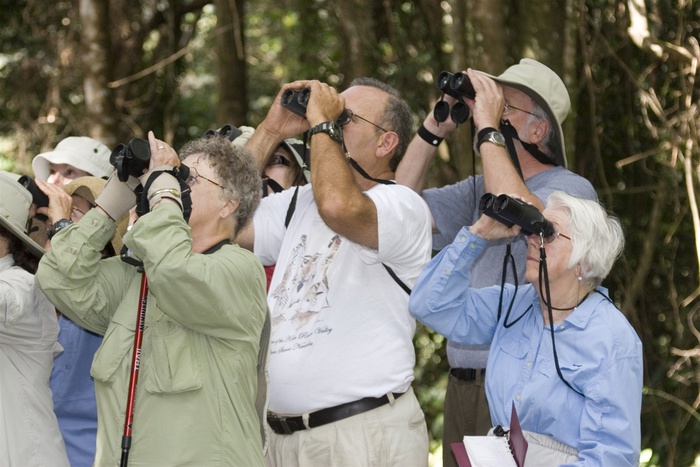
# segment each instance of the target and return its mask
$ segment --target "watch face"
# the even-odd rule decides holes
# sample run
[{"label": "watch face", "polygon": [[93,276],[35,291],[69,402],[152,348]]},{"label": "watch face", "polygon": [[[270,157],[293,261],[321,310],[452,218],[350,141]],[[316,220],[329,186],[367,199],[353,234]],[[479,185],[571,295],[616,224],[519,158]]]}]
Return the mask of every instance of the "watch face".
[{"label": "watch face", "polygon": [[503,145],[505,145],[505,139],[503,134],[499,132],[494,132],[490,133],[489,138],[490,139],[496,144]]},{"label": "watch face", "polygon": [[312,135],[318,133],[322,132],[326,133],[334,140],[340,143],[343,139],[342,130],[336,122],[324,122],[314,127],[310,132]]}]

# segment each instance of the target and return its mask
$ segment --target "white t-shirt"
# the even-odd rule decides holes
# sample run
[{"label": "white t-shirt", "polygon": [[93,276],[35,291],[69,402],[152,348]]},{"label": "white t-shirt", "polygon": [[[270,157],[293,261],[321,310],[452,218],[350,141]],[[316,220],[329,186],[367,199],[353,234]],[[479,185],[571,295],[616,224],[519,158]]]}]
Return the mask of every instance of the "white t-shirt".
[{"label": "white t-shirt", "polygon": [[394,280],[382,264],[388,265],[408,287],[412,287],[418,275],[431,257],[430,213],[423,199],[409,188],[398,185],[377,185],[365,192],[377,206],[379,250],[363,247],[332,231],[320,218],[310,184],[300,188],[296,208],[288,229],[283,225],[294,189],[264,198],[254,216],[255,238],[255,253],[265,265],[276,264],[268,295],[272,324],[269,364],[269,409],[279,414],[296,415],[311,412],[368,397],[378,397],[389,392],[405,392],[412,381],[415,356],[412,340],[415,330],[415,322],[408,312],[408,295]]}]

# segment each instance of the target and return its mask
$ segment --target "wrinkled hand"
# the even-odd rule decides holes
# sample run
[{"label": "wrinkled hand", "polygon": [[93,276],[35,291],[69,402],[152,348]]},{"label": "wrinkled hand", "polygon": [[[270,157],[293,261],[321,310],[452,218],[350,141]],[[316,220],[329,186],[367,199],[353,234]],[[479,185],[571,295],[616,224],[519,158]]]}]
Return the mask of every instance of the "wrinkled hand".
[{"label": "wrinkled hand", "polygon": [[474,101],[466,100],[467,104],[471,104],[474,123],[477,131],[487,127],[499,128],[501,118],[504,108],[505,101],[501,87],[496,81],[476,71],[469,69],[467,73],[476,92],[476,97]]},{"label": "wrinkled hand", "polygon": [[336,89],[325,83],[318,81],[311,81],[306,85],[311,88],[311,93],[306,114],[306,118],[311,128],[318,124],[330,121],[335,121],[340,115],[345,108],[345,100],[343,96],[338,93]]},{"label": "wrinkled hand", "polygon": [[166,165],[172,167],[179,167],[180,161],[176,151],[169,145],[163,141],[156,138],[153,132],[149,130],[148,137],[151,154],[149,166],[149,172],[155,167]]},{"label": "wrinkled hand", "polygon": [[308,86],[309,81],[305,80],[299,80],[293,82],[284,84],[276,96],[274,102],[269,109],[264,121],[256,128],[256,132],[261,132],[265,133],[274,140],[279,141],[295,136],[304,132],[310,128],[309,123],[303,116],[298,115],[285,107],[281,103],[282,96],[288,89],[293,89],[298,91]]},{"label": "wrinkled hand", "polygon": [[72,197],[69,195],[59,186],[41,181],[37,179],[35,181],[37,185],[49,198],[49,206],[38,208],[37,213],[46,215],[48,218],[49,226],[61,219],[70,219],[73,203]]},{"label": "wrinkled hand", "polygon": [[492,240],[511,237],[519,235],[521,230],[520,226],[514,224],[512,227],[508,227],[504,224],[484,214],[482,214],[478,221],[469,228],[469,231],[482,238],[488,240]]}]

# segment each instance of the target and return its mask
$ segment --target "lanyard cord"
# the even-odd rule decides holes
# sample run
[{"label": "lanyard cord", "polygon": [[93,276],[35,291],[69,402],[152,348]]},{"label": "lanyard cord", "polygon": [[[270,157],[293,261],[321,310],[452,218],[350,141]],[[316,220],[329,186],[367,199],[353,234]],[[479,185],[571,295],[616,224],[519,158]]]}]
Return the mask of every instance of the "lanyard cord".
[{"label": "lanyard cord", "polygon": [[546,299],[544,300],[547,305],[548,312],[553,353],[556,371],[559,377],[564,383],[568,387],[581,396],[584,397],[584,395],[573,387],[563,376],[560,367],[558,359],[558,355],[556,350],[553,313],[551,305],[551,297],[546,260],[546,255],[544,245],[544,238],[542,234],[540,234],[540,272],[539,276],[540,290],[542,290],[543,280],[544,282]]},{"label": "lanyard cord", "polygon": [[511,243],[509,239],[508,241],[504,258],[501,283],[501,288],[499,298],[497,321],[499,321],[502,314],[502,307],[508,264],[510,263],[514,279],[514,284],[515,288],[506,313],[503,324],[504,328],[509,328],[516,324],[521,319],[533,308],[532,305],[516,319],[510,323],[508,321],[517,294],[518,284],[518,280],[514,257],[513,256],[511,250]]}]

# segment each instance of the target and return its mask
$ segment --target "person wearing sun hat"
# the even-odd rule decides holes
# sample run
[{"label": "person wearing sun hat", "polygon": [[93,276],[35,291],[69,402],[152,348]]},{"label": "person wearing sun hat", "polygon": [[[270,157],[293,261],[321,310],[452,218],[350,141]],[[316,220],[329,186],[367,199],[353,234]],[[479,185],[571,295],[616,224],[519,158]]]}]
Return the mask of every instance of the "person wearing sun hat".
[{"label": "person wearing sun hat", "polygon": [[32,168],[36,179],[58,185],[63,185],[76,178],[82,176],[90,175],[102,178],[108,178],[114,169],[109,160],[111,151],[102,143],[92,138],[83,136],[71,136],[60,141],[53,150],[39,154],[32,160]]},{"label": "person wearing sun hat", "polygon": [[53,408],[49,379],[54,356],[62,350],[57,340],[59,330],[54,308],[34,282],[35,260],[43,256],[43,249],[28,236],[25,230],[32,198],[30,193],[12,177],[0,172],[0,309],[5,310],[0,315],[0,426],[0,465],[7,466],[49,465],[54,466],[69,466],[68,460]]},{"label": "person wearing sun hat", "polygon": [[[456,128],[456,124],[449,120],[438,124],[431,111],[420,127],[396,173],[396,182],[409,186],[421,194],[430,207],[433,220],[433,250],[439,250],[450,245],[461,228],[475,223],[480,217],[479,201],[485,193],[516,195],[542,210],[544,202],[553,191],[561,191],[585,199],[598,199],[590,182],[568,170],[567,156],[562,124],[568,115],[571,107],[569,95],[561,78],[551,69],[539,61],[525,57],[498,76],[470,69],[465,72],[475,91],[475,99],[461,98],[471,110],[474,132],[474,150],[481,158],[483,174],[471,176],[453,185],[423,190],[428,168],[445,136]],[[447,353],[450,366],[444,412],[443,443],[443,464],[448,467],[457,466],[449,443],[460,442],[465,435],[484,435],[492,425],[484,387],[484,378],[489,351],[488,345],[461,345],[448,340]],[[523,284],[527,244],[523,235],[506,241],[491,242],[472,270],[473,286],[478,288],[501,284],[507,246],[510,242],[512,257],[505,272],[505,282]],[[452,103],[456,100],[446,95],[445,100]]]}]

